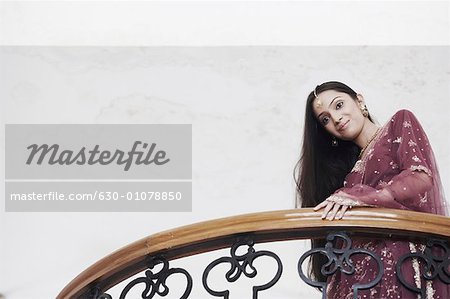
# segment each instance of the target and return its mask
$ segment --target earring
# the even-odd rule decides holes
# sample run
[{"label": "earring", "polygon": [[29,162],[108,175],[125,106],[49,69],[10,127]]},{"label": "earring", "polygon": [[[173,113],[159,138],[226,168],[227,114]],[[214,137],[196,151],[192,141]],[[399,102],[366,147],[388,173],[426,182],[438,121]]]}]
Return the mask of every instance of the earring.
[{"label": "earring", "polygon": [[338,142],[336,138],[336,137],[333,136],[331,144],[333,147],[337,147],[338,146]]},{"label": "earring", "polygon": [[360,109],[361,109],[363,116],[367,118],[369,114],[368,110],[366,105],[361,105]]}]

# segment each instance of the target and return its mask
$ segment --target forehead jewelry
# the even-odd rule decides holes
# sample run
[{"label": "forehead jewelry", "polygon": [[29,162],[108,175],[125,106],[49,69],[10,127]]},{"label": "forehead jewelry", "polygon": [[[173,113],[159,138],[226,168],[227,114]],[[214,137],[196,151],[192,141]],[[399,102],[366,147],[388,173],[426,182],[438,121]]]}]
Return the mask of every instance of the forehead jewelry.
[{"label": "forehead jewelry", "polygon": [[313,93],[315,97],[316,100],[317,98],[316,105],[315,103],[316,108],[320,108],[322,106],[322,102],[321,101],[318,97],[317,92],[316,94],[316,89],[314,89]]}]

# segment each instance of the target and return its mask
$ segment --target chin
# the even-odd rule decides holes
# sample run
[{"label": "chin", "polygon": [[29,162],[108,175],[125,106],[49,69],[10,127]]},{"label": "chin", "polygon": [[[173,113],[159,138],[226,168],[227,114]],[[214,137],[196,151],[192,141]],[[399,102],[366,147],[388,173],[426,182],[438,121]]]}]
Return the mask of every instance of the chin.
[{"label": "chin", "polygon": [[356,139],[356,138],[355,134],[347,133],[348,134],[340,135],[341,136],[336,138],[338,138],[346,141],[352,141]]}]

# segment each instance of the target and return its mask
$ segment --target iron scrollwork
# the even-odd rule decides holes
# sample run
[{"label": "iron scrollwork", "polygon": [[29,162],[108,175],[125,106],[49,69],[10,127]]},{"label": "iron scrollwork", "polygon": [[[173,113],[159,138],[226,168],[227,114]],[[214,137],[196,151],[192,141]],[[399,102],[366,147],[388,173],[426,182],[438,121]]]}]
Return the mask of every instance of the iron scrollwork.
[{"label": "iron scrollwork", "polygon": [[[301,257],[298,263],[298,271],[301,279],[311,286],[321,288],[322,292],[322,298],[326,299],[327,282],[314,281],[309,278],[303,273],[302,264],[306,258],[314,254],[321,254],[327,257],[328,261],[321,267],[321,273],[325,276],[331,276],[338,270],[346,274],[351,275],[355,274],[355,267],[350,257],[355,254],[366,254],[376,261],[378,268],[378,272],[375,279],[365,284],[356,284],[352,285],[353,293],[353,298],[357,298],[359,289],[368,289],[374,287],[381,279],[384,272],[384,267],[380,258],[371,251],[361,248],[352,249],[352,240],[343,232],[335,232],[327,235],[325,247],[314,248],[304,253]],[[340,239],[344,241],[342,248],[334,248],[333,241]]]},{"label": "iron scrollwork", "polygon": [[[166,283],[168,277],[174,274],[181,274],[185,276],[187,281],[186,288],[180,299],[187,299],[192,290],[193,282],[191,275],[184,269],[180,268],[169,268],[169,262],[161,256],[149,258],[148,264],[148,268],[145,272],[145,276],[137,278],[128,283],[121,293],[119,298],[122,299],[126,298],[129,291],[139,284],[145,284],[145,288],[142,292],[141,295],[143,299],[152,299],[156,294],[164,298],[169,293],[169,289]],[[108,293],[103,293],[93,297],[95,299],[113,299]],[[154,274],[153,268],[162,263],[162,268]]]},{"label": "iron scrollwork", "polygon": [[[228,282],[234,282],[238,280],[243,273],[247,278],[252,278],[257,275],[257,271],[253,264],[254,260],[260,257],[264,256],[273,258],[277,263],[277,271],[274,277],[266,284],[257,286],[253,286],[252,295],[253,293],[252,299],[258,299],[258,292],[264,290],[268,289],[277,283],[281,276],[283,268],[281,260],[275,253],[268,251],[257,251],[253,248],[254,244],[253,240],[246,239],[244,240],[238,240],[231,248],[230,252],[231,256],[227,256],[219,258],[210,263],[204,271],[202,279],[203,285],[207,292],[212,295],[217,297],[221,297],[228,299],[230,291],[229,290],[219,291],[212,290],[208,285],[207,280],[210,272],[213,268],[222,263],[228,263],[232,266],[225,276]],[[238,255],[237,251],[240,246],[248,246],[246,254]]]},{"label": "iron scrollwork", "polygon": [[100,288],[97,287],[92,289],[88,298],[97,299],[112,299],[112,296],[106,293],[102,292]]},{"label": "iron scrollwork", "polygon": [[[418,251],[409,253],[402,256],[397,262],[396,269],[397,276],[400,281],[405,287],[414,292],[421,295],[421,298],[426,298],[426,286],[418,287],[408,283],[404,277],[401,269],[404,262],[409,259],[420,259],[425,262],[424,271],[416,278],[420,280],[422,278],[428,281],[434,280],[437,276],[443,282],[450,285],[450,250],[446,242],[447,241],[436,239],[428,239],[424,252]],[[436,256],[436,251],[440,251],[442,254]],[[435,252],[432,251],[434,247]]]}]

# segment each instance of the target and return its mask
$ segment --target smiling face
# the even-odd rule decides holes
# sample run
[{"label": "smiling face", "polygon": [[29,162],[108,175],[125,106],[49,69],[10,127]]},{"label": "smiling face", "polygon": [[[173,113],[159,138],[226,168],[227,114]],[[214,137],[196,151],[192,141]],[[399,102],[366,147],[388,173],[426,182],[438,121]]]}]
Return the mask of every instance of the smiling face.
[{"label": "smiling face", "polygon": [[364,117],[360,108],[360,105],[364,103],[362,96],[358,95],[358,99],[357,101],[345,93],[332,90],[327,90],[318,94],[318,96],[312,103],[314,113],[320,124],[332,135],[340,139],[353,141],[357,139],[360,135],[368,119]]}]

